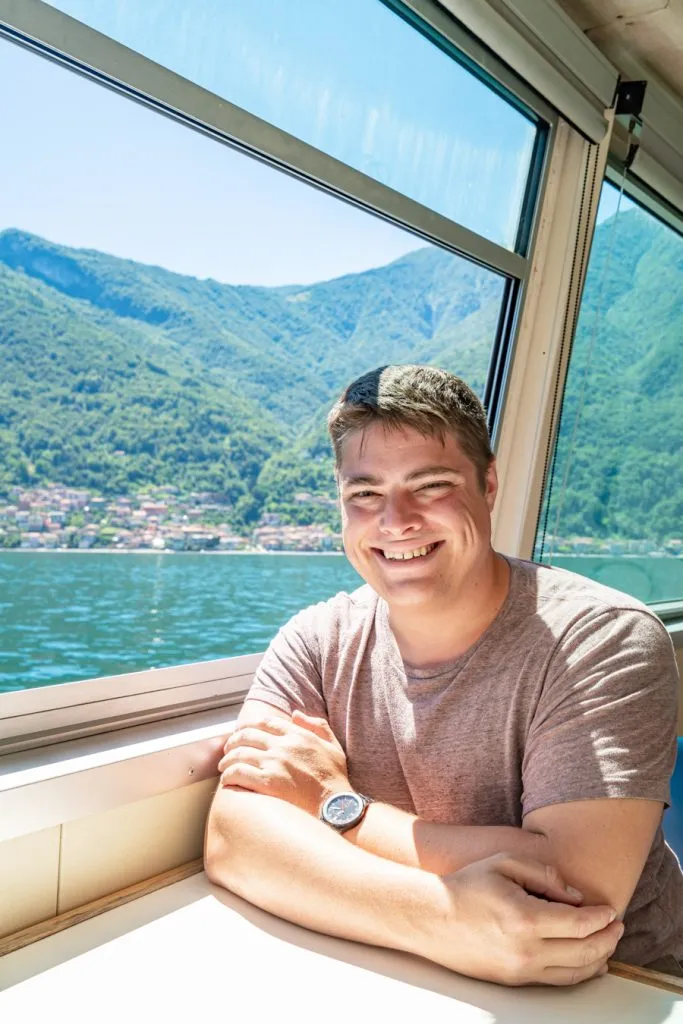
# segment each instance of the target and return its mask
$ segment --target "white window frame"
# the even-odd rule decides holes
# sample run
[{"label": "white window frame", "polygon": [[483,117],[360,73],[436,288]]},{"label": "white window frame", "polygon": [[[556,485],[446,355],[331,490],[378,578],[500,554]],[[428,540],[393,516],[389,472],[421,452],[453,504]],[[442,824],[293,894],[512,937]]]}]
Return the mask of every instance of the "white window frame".
[{"label": "white window frame", "polygon": [[104,733],[132,726],[228,707],[243,702],[263,652],[247,655],[35,688],[0,694],[0,755],[77,739],[96,733]]}]

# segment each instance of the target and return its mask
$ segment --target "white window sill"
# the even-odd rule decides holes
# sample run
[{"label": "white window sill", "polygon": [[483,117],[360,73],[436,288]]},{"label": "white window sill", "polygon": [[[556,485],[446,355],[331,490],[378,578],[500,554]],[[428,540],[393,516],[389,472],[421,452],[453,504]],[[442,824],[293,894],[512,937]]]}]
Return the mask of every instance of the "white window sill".
[{"label": "white window sill", "polygon": [[0,842],[182,787],[215,776],[226,725],[237,717],[239,704],[195,714],[137,726],[0,757]]}]

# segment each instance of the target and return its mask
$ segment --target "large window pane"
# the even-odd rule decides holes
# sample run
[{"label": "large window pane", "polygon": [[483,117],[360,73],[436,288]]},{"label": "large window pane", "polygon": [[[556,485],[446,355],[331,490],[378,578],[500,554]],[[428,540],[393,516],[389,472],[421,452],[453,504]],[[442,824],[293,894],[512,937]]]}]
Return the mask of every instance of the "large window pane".
[{"label": "large window pane", "polygon": [[53,6],[323,151],[503,246],[514,247],[537,128],[527,118],[378,0],[346,0],[342,3],[322,3],[317,0],[248,0],[59,0]]},{"label": "large window pane", "polygon": [[605,183],[567,384],[554,471],[537,545],[537,557],[584,574],[652,603],[683,598],[683,238],[625,196],[621,200],[615,187]]},{"label": "large window pane", "polygon": [[[343,385],[367,369],[387,362],[426,361],[459,372],[482,393],[506,284],[502,277],[413,236],[7,42],[0,42],[0,88],[15,99],[5,111],[3,145],[10,158],[0,164],[0,677],[0,689],[19,688],[257,651],[294,609],[358,583],[344,558],[325,555],[340,547],[331,462],[323,416]],[[315,552],[315,557],[267,556],[271,549]]]}]

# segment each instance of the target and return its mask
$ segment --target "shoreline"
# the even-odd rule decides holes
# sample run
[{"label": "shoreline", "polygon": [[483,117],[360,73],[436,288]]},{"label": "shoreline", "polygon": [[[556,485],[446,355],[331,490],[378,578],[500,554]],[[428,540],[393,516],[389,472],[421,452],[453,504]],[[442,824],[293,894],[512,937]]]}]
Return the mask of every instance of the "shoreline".
[{"label": "shoreline", "polygon": [[146,548],[126,549],[88,548],[84,549],[74,548],[0,548],[0,554],[16,554],[67,555],[71,554],[82,555],[127,555],[172,556],[196,555],[239,556],[256,555],[279,556],[287,555],[306,556],[345,556],[344,551],[308,551],[286,550],[260,550],[256,549],[227,551],[208,550],[188,551],[177,551],[170,549],[152,549]]},{"label": "shoreline", "polygon": [[[169,549],[154,549],[146,548],[124,549],[92,548],[0,548],[0,554],[81,555],[105,555],[109,556],[120,555],[171,556],[199,555],[206,556],[248,556],[252,555],[279,556],[287,556],[291,555],[307,557],[313,556],[338,557],[346,556],[344,551],[259,550],[255,549],[220,551],[216,550],[180,551]],[[615,560],[652,558],[654,560],[671,559],[676,560],[683,559],[683,554],[668,554],[656,552],[648,552],[639,554],[628,553],[618,554],[592,553],[565,553],[554,556],[553,561],[564,559],[585,558]]]}]

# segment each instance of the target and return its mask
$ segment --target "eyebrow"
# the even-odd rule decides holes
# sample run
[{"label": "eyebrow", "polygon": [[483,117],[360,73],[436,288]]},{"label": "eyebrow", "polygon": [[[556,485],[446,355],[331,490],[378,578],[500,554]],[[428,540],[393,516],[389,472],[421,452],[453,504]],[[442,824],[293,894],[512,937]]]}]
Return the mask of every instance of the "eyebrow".
[{"label": "eyebrow", "polygon": [[[412,472],[404,478],[406,482],[412,481],[426,477],[447,474],[458,477],[463,477],[463,473],[449,466],[437,465],[432,465]],[[374,486],[381,483],[381,478],[370,475],[356,475],[341,479],[344,486],[353,486],[363,484]]]}]

